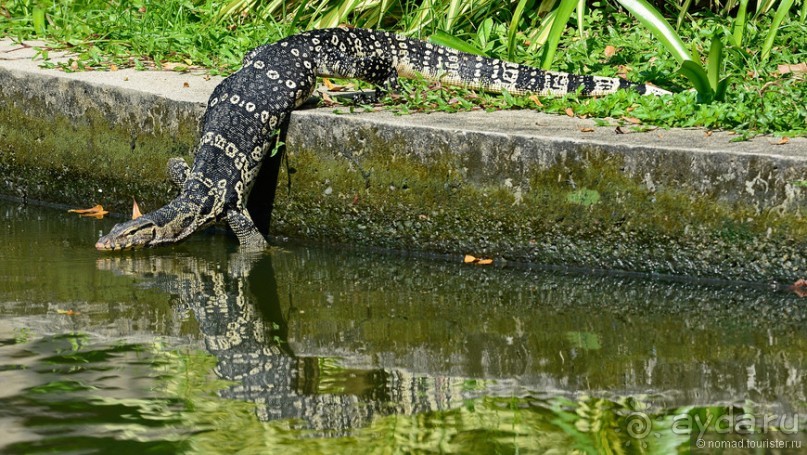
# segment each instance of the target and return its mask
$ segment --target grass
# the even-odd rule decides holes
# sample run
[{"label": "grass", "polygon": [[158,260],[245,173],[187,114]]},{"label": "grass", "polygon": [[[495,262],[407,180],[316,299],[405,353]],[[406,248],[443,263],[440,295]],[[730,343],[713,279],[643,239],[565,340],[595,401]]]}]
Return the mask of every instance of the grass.
[{"label": "grass", "polygon": [[[20,40],[39,38],[49,43],[40,53],[45,58],[50,49],[66,49],[76,53],[76,59],[65,70],[105,70],[123,67],[183,69],[202,66],[214,74],[228,74],[238,69],[243,53],[256,46],[308,28],[348,23],[401,31],[423,38],[434,35],[485,54],[553,70],[624,77],[636,81],[649,81],[679,93],[661,100],[625,93],[594,99],[567,97],[559,99],[482,94],[445,88],[436,91],[427,81],[412,81],[402,96],[386,99],[389,108],[401,113],[413,111],[524,108],[590,117],[610,117],[636,124],[669,127],[698,127],[733,130],[741,139],[760,134],[807,136],[807,89],[804,72],[786,71],[807,60],[807,30],[803,2],[786,2],[731,17],[726,6],[714,5],[714,10],[677,9],[662,3],[659,10],[669,9],[668,22],[686,18],[674,33],[687,48],[667,51],[618,4],[594,2],[584,8],[575,1],[576,15],[567,0],[559,2],[567,8],[560,13],[541,2],[495,2],[482,0],[468,4],[459,0],[429,0],[417,4],[390,0],[296,2],[292,1],[136,0],[13,0],[0,3],[0,35]],[[681,74],[681,57],[690,59],[689,69],[702,74],[701,85]],[[568,15],[570,30],[549,19]],[[722,82],[724,93],[714,92]],[[687,90],[695,85],[700,93]]]}]

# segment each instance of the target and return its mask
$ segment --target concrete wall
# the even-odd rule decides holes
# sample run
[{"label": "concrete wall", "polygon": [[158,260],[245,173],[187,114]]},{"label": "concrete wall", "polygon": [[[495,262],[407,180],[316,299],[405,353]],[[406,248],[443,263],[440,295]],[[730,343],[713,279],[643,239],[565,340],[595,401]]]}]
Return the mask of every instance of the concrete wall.
[{"label": "concrete wall", "polygon": [[[292,116],[287,139],[288,166],[281,166],[272,222],[272,234],[329,242],[492,257],[510,261],[739,280],[793,282],[805,273],[805,198],[802,189],[807,179],[807,140],[799,137],[779,146],[775,138],[763,137],[747,142],[732,142],[729,134],[699,130],[658,130],[620,135],[613,127],[600,127],[589,121],[524,111],[396,116],[386,112],[338,113],[331,108],[297,110]],[[206,98],[219,79],[181,73],[123,71],[78,73],[39,69],[29,48],[0,41],[0,179],[0,194],[79,206],[99,203],[125,214],[134,195],[145,210],[153,210],[174,195],[165,178],[165,163],[170,156],[191,156]]]}]

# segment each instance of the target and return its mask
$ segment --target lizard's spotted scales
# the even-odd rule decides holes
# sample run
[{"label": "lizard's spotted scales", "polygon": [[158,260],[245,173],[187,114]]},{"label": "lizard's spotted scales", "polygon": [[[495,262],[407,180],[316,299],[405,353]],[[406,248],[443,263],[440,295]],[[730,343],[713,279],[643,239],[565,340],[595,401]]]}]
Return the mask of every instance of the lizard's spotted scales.
[{"label": "lizard's spotted scales", "polygon": [[643,94],[660,95],[670,93],[648,85],[631,83],[622,79],[593,76],[579,76],[547,71],[470,54],[385,32],[359,29],[334,28],[305,32],[252,50],[244,58],[243,67],[216,87],[209,100],[202,124],[202,133],[192,169],[187,169],[182,161],[172,160],[169,164],[170,179],[181,186],[180,195],[160,209],[116,226],[95,244],[99,250],[113,250],[170,244],[181,240],[202,227],[218,220],[226,220],[242,244],[259,247],[267,244],[246,208],[247,198],[265,157],[273,150],[276,131],[292,110],[304,102],[314,92],[317,76],[362,79],[375,85],[381,90],[397,90],[399,77],[419,76],[445,84],[495,92],[507,91],[512,94],[562,95],[580,90],[583,95],[603,95],[630,88]]}]

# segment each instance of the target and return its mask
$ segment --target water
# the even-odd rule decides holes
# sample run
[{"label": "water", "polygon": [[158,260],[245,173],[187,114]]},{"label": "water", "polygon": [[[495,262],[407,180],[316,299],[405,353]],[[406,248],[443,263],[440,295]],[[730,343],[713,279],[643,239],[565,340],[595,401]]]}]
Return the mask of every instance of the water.
[{"label": "water", "polygon": [[286,245],[262,254],[240,254],[233,238],[221,233],[203,233],[176,247],[122,254],[96,253],[93,244],[115,221],[81,219],[64,211],[0,201],[0,448],[1,453],[141,453],[265,453],[280,449],[290,453],[544,453],[548,451],[655,453],[696,450],[700,444],[729,444],[762,447],[807,445],[807,389],[805,379],[807,334],[805,301],[787,290],[732,284],[704,284],[480,266],[349,249]]}]

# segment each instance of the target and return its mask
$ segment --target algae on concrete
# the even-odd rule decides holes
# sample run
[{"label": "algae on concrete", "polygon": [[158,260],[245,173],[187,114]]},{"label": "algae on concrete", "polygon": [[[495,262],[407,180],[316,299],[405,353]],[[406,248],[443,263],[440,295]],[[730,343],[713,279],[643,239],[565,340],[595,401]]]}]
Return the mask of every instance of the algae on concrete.
[{"label": "algae on concrete", "polygon": [[[804,238],[807,231],[803,185],[807,178],[807,140],[798,137],[779,147],[772,137],[734,144],[725,133],[706,134],[703,130],[662,130],[624,135],[586,120],[523,111],[420,114],[400,117],[384,112],[343,115],[328,109],[301,109],[292,114],[286,142],[289,167],[280,167],[271,228],[272,234],[320,241],[462,255],[492,256],[499,262],[510,261],[735,280],[792,282],[805,274]],[[185,75],[170,82],[182,87],[186,77],[197,93],[159,90],[167,76],[158,72],[131,72],[125,77],[139,80],[139,85],[106,76],[101,84],[79,74],[66,75],[0,60],[0,194],[79,206],[98,204],[128,214],[134,196],[145,210],[154,210],[175,195],[164,174],[169,156],[191,157],[207,95],[216,82]],[[267,200],[273,197],[265,182],[258,185]]]},{"label": "algae on concrete", "polygon": [[412,127],[412,117],[399,124],[377,114],[356,116],[334,115],[320,110],[292,122],[289,134],[289,159],[295,170],[291,191],[279,191],[275,199],[273,232],[282,235],[404,249],[420,249],[458,255],[468,253],[514,261],[726,279],[792,281],[805,271],[803,243],[807,229],[801,210],[805,200],[797,183],[807,172],[802,158],[661,150],[645,147],[620,148],[560,139],[540,141],[524,136],[467,131],[462,124],[468,115],[416,115],[423,124]]},{"label": "algae on concrete", "polygon": [[172,193],[166,179],[166,161],[173,156],[190,156],[196,140],[198,117],[203,109],[195,105],[181,105],[134,91],[103,89],[78,81],[65,81],[45,76],[20,78],[5,72],[0,75],[4,83],[0,89],[0,172],[2,176],[2,193],[26,200],[36,200],[81,206],[89,206],[99,203],[116,212],[127,212],[131,208],[133,196],[137,198],[143,208],[156,209],[167,201]]}]

